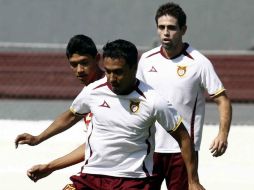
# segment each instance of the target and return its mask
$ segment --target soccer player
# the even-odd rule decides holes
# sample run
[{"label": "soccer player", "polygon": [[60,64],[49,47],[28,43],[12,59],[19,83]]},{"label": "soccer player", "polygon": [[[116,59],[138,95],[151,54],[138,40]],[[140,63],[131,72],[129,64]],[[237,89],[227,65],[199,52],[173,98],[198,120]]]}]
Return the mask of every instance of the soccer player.
[{"label": "soccer player", "polygon": [[[210,61],[197,50],[187,43],[183,42],[182,38],[187,29],[186,22],[186,15],[180,6],[174,3],[169,2],[160,6],[157,11],[155,18],[158,34],[160,39],[161,45],[147,52],[143,53],[139,62],[137,74],[137,78],[152,86],[155,89],[167,100],[172,103],[173,106],[183,118],[183,123],[187,129],[195,146],[195,150],[197,155],[200,148],[205,112],[205,97],[204,92],[207,91],[213,101],[217,104],[220,117],[220,125],[219,132],[213,141],[210,148],[212,155],[216,157],[224,154],[227,148],[227,140],[230,128],[232,110],[230,101],[227,96],[225,90]],[[161,183],[165,178],[168,190],[188,190],[188,181],[186,169],[181,155],[179,145],[167,132],[160,124],[156,123],[156,141],[154,158],[155,164],[154,170],[155,174],[159,176]],[[166,142],[165,139],[171,139]]]},{"label": "soccer player", "polygon": [[[72,69],[75,76],[85,85],[87,85],[105,76],[103,69],[102,71],[99,65],[100,59],[100,55],[98,52],[94,42],[89,36],[81,35],[76,35],[71,38],[68,43],[66,49],[66,56],[70,64],[70,68]],[[62,123],[58,122],[58,117],[49,127],[38,136],[34,136],[27,133],[21,134],[17,136],[15,140],[15,145],[17,149],[19,144],[26,144],[34,146],[59,133],[64,131],[70,127],[66,125],[66,128],[62,128]],[[60,118],[68,113],[68,109],[67,112],[62,113],[59,117]],[[85,118],[84,117],[86,123],[86,116]],[[90,115],[87,116],[90,117]]]},{"label": "soccer player", "polygon": [[103,189],[111,190],[115,189],[152,190],[160,189],[160,186],[152,182],[153,157],[154,139],[154,123],[157,121],[175,138],[180,145],[188,173],[189,185],[189,189],[204,189],[199,182],[197,170],[196,159],[190,137],[181,120],[181,118],[167,101],[162,98],[148,85],[136,79],[136,74],[138,58],[138,53],[134,44],[124,40],[116,40],[105,45],[103,49],[103,64],[106,74],[106,78],[101,79],[85,87],[72,103],[69,113],[63,119],[67,125],[75,123],[75,121],[82,119],[84,114],[91,112],[93,113],[92,123],[86,145],[86,155],[84,167],[80,174],[71,177],[74,186],[77,190],[82,189],[92,190]]},{"label": "soccer player", "polygon": [[[103,77],[104,77],[104,71],[102,71],[99,65],[100,59],[100,55],[97,50],[95,44],[91,38],[87,36],[79,34],[72,37],[69,41],[66,48],[66,55],[74,74],[85,86]],[[35,182],[40,179],[49,175],[56,170],[58,170],[75,164],[84,161],[84,149],[85,145],[83,144],[75,150],[69,154],[53,161],[47,164],[36,165],[31,168],[27,171],[27,175]],[[65,126],[65,123],[61,123],[61,117],[63,117],[69,112],[64,112],[49,127],[38,136],[34,136],[30,134],[26,133],[17,136],[15,141],[16,149],[19,144],[26,144],[34,146],[59,133],[69,128],[71,126]],[[84,117],[85,124],[89,125],[88,124],[91,118],[91,112]]]}]

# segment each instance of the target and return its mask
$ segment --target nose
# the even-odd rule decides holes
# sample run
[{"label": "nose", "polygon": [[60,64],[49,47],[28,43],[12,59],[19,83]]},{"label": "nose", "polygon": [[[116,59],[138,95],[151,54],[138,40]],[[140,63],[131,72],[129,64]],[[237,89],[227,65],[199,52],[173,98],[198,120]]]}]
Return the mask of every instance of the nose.
[{"label": "nose", "polygon": [[78,64],[77,69],[78,74],[79,73],[83,73],[85,69],[84,66],[83,66],[80,64]]},{"label": "nose", "polygon": [[165,27],[164,31],[163,29],[163,34],[169,36],[170,34],[170,33],[167,27]]},{"label": "nose", "polygon": [[113,74],[115,73],[110,73],[108,77],[109,77],[109,81],[110,83],[114,83],[116,80],[116,75]]}]

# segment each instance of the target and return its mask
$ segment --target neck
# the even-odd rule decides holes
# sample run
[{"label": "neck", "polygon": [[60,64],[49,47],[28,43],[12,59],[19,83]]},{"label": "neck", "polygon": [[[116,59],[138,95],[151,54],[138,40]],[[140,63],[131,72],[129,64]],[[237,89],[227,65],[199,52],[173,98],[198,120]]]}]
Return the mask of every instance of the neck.
[{"label": "neck", "polygon": [[139,79],[134,78],[136,79],[133,79],[133,81],[130,85],[128,89],[122,93],[120,94],[123,95],[127,95],[131,93],[135,88],[137,84],[138,80]]},{"label": "neck", "polygon": [[166,49],[166,48],[162,46],[162,50],[165,56],[169,59],[176,56],[177,55],[179,55],[182,51],[184,47],[184,43],[180,43],[177,47],[173,49],[174,48],[170,49]]}]

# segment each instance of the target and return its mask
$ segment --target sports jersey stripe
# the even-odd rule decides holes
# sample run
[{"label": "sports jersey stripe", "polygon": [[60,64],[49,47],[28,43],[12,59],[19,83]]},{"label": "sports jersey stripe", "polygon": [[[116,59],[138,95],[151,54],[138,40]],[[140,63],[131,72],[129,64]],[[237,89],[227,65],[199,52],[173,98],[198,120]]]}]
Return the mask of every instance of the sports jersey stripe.
[{"label": "sports jersey stripe", "polygon": [[159,51],[156,52],[151,54],[145,57],[148,58],[161,52]]},{"label": "sports jersey stripe", "polygon": [[[148,139],[151,137],[151,127],[149,130],[149,135],[147,140],[146,138],[147,150],[147,155],[145,156],[148,156],[151,150],[151,145]],[[145,165],[145,160],[143,163],[143,168],[144,172],[148,178],[150,175]]]},{"label": "sports jersey stripe", "polygon": [[[89,161],[89,159],[90,158],[91,158],[92,154],[93,154],[93,152],[90,145],[90,140],[92,133],[93,129],[93,125],[91,125],[91,129],[92,127],[91,132],[89,135],[87,139],[87,147],[89,147],[90,155],[89,154],[90,157],[88,158],[87,159],[85,163],[85,165],[87,165]],[[86,155],[85,154],[85,156],[86,156]]]},{"label": "sports jersey stripe", "polygon": [[135,87],[135,91],[137,91],[137,93],[144,97],[146,100],[146,98],[144,94],[138,87],[140,83],[140,82],[137,78],[137,82]]},{"label": "sports jersey stripe", "polygon": [[103,87],[107,85],[107,82],[106,82],[102,84],[101,84],[94,88],[92,89],[94,90],[98,88]]},{"label": "sports jersey stripe", "polygon": [[189,58],[194,60],[194,58],[185,50],[183,53],[183,55],[188,56],[186,57],[190,57]]},{"label": "sports jersey stripe", "polygon": [[223,88],[223,89],[218,90],[216,93],[210,95],[208,95],[212,98],[218,95],[226,90],[226,89]]},{"label": "sports jersey stripe", "polygon": [[194,105],[192,114],[191,119],[190,132],[190,136],[193,143],[194,141],[194,129],[195,121],[196,109],[198,97],[198,96],[197,94],[196,99]]}]

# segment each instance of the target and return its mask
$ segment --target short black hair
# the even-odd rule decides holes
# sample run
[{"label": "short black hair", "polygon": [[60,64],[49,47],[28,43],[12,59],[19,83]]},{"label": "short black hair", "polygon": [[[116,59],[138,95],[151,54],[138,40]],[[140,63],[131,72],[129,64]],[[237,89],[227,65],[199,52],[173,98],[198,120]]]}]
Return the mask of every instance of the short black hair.
[{"label": "short black hair", "polygon": [[129,66],[129,67],[136,66],[137,66],[138,62],[138,52],[136,46],[132,43],[128,41],[121,39],[116,40],[111,42],[108,42],[103,48],[103,58],[107,57],[115,59],[124,59]]},{"label": "short black hair", "polygon": [[76,53],[80,55],[90,55],[93,57],[95,57],[98,53],[98,51],[95,44],[91,38],[87,36],[80,34],[73,36],[69,41],[66,48],[66,55],[68,59],[74,54]]},{"label": "short black hair", "polygon": [[156,24],[158,25],[158,20],[161,16],[168,15],[175,17],[178,21],[179,27],[181,28],[186,25],[186,15],[182,8],[179,5],[172,2],[168,2],[160,6],[157,11],[155,17]]}]

